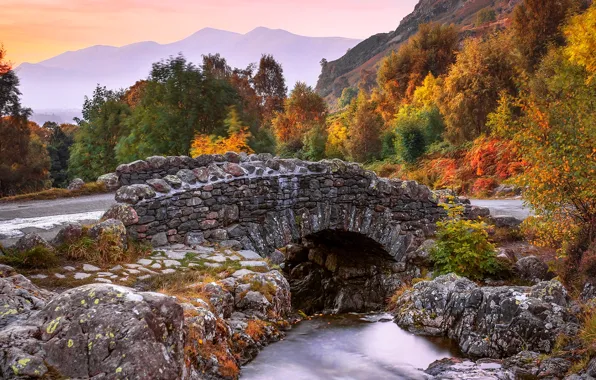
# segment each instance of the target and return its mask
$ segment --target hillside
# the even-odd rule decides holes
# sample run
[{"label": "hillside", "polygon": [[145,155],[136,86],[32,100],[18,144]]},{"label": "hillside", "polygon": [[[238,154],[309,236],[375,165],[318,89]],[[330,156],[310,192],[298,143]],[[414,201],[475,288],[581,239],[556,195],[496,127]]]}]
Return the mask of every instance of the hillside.
[{"label": "hillside", "polygon": [[417,31],[420,24],[428,22],[451,23],[461,26],[462,35],[468,35],[477,31],[474,25],[477,15],[482,9],[491,8],[495,10],[497,17],[497,23],[503,22],[520,0],[420,0],[413,12],[402,20],[396,30],[392,32],[373,35],[350,50],[342,57],[334,61],[329,62],[324,66],[316,87],[318,93],[325,97],[330,104],[334,104],[344,88],[357,85],[361,78],[375,73],[379,62],[391,51],[399,48],[399,46]]},{"label": "hillside", "polygon": [[182,52],[191,62],[200,63],[203,54],[218,53],[227,59],[229,64],[234,67],[245,67],[250,63],[258,61],[262,54],[272,54],[283,66],[287,83],[290,88],[299,80],[314,85],[320,72],[320,61],[324,58],[329,60],[336,59],[360,41],[356,39],[308,37],[296,35],[283,30],[258,28],[244,35],[226,31],[206,28],[180,41],[168,44],[159,44],[155,42],[141,42],[121,47],[105,46],[94,46],[80,50],[68,52],[36,64],[25,63],[16,68],[21,82],[22,100],[23,104],[42,114],[44,110],[81,109],[84,95],[91,95],[94,88],[99,83],[110,88],[118,88],[130,86],[140,79],[147,77],[152,63]]}]

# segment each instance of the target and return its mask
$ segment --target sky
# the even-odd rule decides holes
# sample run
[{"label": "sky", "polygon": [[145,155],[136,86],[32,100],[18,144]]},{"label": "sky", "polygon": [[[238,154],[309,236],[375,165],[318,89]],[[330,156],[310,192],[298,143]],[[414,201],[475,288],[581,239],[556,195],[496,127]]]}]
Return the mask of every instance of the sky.
[{"label": "sky", "polygon": [[142,41],[155,41],[161,43],[168,43],[180,40],[205,27],[209,27],[243,33],[260,26],[284,29],[297,34],[309,36],[333,36],[359,38],[363,39],[375,34],[396,29],[401,19],[412,11],[418,0],[0,0],[0,41],[7,53],[7,59],[16,65],[25,62],[35,63],[70,50],[76,50],[94,45],[108,45],[119,46]]}]

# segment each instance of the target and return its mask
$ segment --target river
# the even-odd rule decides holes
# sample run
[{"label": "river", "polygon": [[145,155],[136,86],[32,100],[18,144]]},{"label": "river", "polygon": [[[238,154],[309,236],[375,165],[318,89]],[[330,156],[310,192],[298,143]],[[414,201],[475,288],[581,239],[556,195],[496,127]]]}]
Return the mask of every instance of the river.
[{"label": "river", "polygon": [[322,380],[417,379],[424,379],[428,377],[420,370],[437,360],[458,355],[457,348],[447,340],[422,337],[411,334],[399,328],[388,314],[364,315],[351,315],[328,316],[302,321],[291,329],[283,341],[271,344],[260,353],[254,361],[242,368],[241,380]]}]

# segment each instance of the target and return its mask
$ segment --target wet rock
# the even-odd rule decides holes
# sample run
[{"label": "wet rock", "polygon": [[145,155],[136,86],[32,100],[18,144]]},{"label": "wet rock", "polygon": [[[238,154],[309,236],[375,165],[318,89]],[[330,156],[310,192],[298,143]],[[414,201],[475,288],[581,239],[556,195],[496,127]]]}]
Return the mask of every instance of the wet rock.
[{"label": "wet rock", "polygon": [[512,372],[517,378],[524,379],[528,378],[545,379],[564,378],[573,364],[573,362],[567,358],[556,356],[545,356],[538,353],[530,351],[523,351],[518,354],[508,358],[503,361],[503,366]]},{"label": "wet rock", "polygon": [[278,265],[282,264],[285,260],[285,257],[283,253],[278,250],[274,250],[274,251],[268,254],[267,257],[273,265]]},{"label": "wet rock", "polygon": [[108,173],[98,177],[96,182],[104,185],[107,190],[110,191],[116,191],[120,186],[119,178],[117,174],[115,173]]},{"label": "wet rock", "polygon": [[85,186],[85,182],[80,178],[74,178],[69,184],[67,188],[68,190],[73,191],[79,190],[83,188]]},{"label": "wet rock", "polygon": [[419,266],[430,266],[431,260],[430,261],[431,250],[436,246],[436,241],[432,239],[428,239],[423,242],[416,250],[409,255],[412,263]]},{"label": "wet rock", "polygon": [[17,274],[17,272],[11,267],[7,265],[1,264],[0,265],[0,278],[4,278],[12,276]]},{"label": "wet rock", "polygon": [[550,271],[548,265],[541,260],[535,256],[529,256],[519,259],[515,264],[515,272],[521,279],[533,282],[535,283],[546,280],[550,280],[556,276]]},{"label": "wet rock", "polygon": [[139,219],[138,215],[136,211],[132,206],[125,204],[115,204],[108,209],[104,214],[100,220],[101,221],[105,221],[111,219],[118,220],[122,222],[125,226],[129,226],[138,223]]},{"label": "wet rock", "polygon": [[43,308],[48,300],[54,296],[55,294],[38,287],[25,277],[17,274],[9,266],[2,266],[2,278],[0,278],[0,331],[13,322],[27,318],[34,312]]},{"label": "wet rock", "polygon": [[432,281],[419,282],[410,290],[406,291],[398,301],[395,311],[396,323],[409,331],[423,335],[446,336],[456,341],[464,354],[473,357],[503,358],[514,355],[524,350],[529,350],[548,353],[552,350],[557,335],[563,333],[574,335],[578,328],[578,321],[568,308],[569,297],[564,287],[557,281],[543,282],[531,287],[508,286],[494,287],[478,287],[475,283],[452,274],[438,277]]},{"label": "wet rock", "polygon": [[125,226],[122,221],[114,219],[109,219],[94,225],[89,229],[88,234],[92,239],[98,240],[105,239],[109,239],[119,245],[117,246],[123,250],[127,249],[127,232]]},{"label": "wet rock", "polygon": [[53,247],[44,239],[36,233],[27,233],[17,241],[14,246],[15,249],[20,252],[27,251],[40,246],[48,249],[53,251]]},{"label": "wet rock", "polygon": [[118,378],[122,377],[141,378],[181,379],[184,372],[184,320],[183,309],[173,298],[155,293],[138,293],[130,289],[112,285],[94,284],[68,290],[52,300],[40,311],[22,324],[13,324],[0,333],[0,374],[2,378],[13,378],[17,372],[22,376],[35,374],[39,377],[46,375],[50,366],[54,376],[73,378]]},{"label": "wet rock", "polygon": [[165,180],[161,179],[149,179],[151,180],[147,180],[147,184],[151,186],[156,192],[163,193],[169,193],[172,189],[172,188]]},{"label": "wet rock", "polygon": [[56,246],[60,246],[60,245],[74,242],[80,239],[83,235],[83,226],[79,223],[71,223],[61,228],[56,236],[52,241],[52,245]]},{"label": "wet rock", "polygon": [[433,379],[474,380],[478,379],[489,380],[514,380],[515,378],[512,372],[502,368],[500,362],[494,361],[479,360],[477,363],[466,359],[452,358],[447,358],[433,362],[425,372],[433,377]]},{"label": "wet rock", "polygon": [[523,222],[523,221],[514,217],[510,216],[494,216],[496,217],[491,217],[491,220],[493,224],[497,227],[502,228],[508,228],[512,229],[519,228],[519,227]]}]

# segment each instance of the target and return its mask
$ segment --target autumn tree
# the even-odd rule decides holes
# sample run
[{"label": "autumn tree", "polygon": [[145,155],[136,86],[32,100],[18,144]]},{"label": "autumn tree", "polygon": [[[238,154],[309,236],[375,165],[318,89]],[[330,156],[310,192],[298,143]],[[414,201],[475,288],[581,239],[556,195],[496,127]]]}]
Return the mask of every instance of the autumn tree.
[{"label": "autumn tree", "polygon": [[5,54],[4,49],[0,47],[0,175],[0,196],[35,190],[45,187],[48,173],[47,169],[48,163],[43,144],[37,135],[33,134],[29,127],[28,118],[31,112],[30,110],[21,106],[20,100],[19,81],[17,75],[12,69],[10,64],[4,60]]},{"label": "autumn tree", "polygon": [[430,73],[436,76],[444,74],[455,60],[455,54],[457,50],[458,36],[457,29],[452,25],[442,25],[435,23],[421,24],[418,32],[399,48],[398,52],[393,52],[382,61],[377,77],[377,81],[380,88],[388,97],[387,101],[396,107],[403,98],[410,98],[417,86],[421,84],[425,77]]},{"label": "autumn tree", "polygon": [[511,53],[512,49],[511,40],[501,33],[484,40],[478,38],[466,40],[462,51],[458,53],[456,61],[450,69],[445,79],[439,107],[445,118],[447,139],[455,144],[473,140],[480,135],[489,131],[486,125],[488,115],[496,108],[500,95],[503,91],[514,94],[517,90],[515,80],[516,72],[514,58]]},{"label": "autumn tree", "polygon": [[120,91],[113,91],[98,85],[91,98],[85,97],[82,113],[83,118],[77,120],[79,128],[75,136],[75,141],[70,150],[70,159],[69,172],[71,176],[80,177],[87,181],[95,180],[98,176],[115,170],[118,165],[115,152],[116,146],[121,138],[128,135],[128,129],[126,122],[131,112],[130,107],[122,100],[124,93]]},{"label": "autumn tree", "polygon": [[283,113],[278,113],[272,122],[273,128],[278,145],[279,152],[286,155],[290,155],[302,153],[305,146],[305,138],[311,130],[316,130],[320,131],[324,129],[327,113],[327,107],[323,98],[319,95],[309,86],[302,82],[298,82],[288,98],[285,102]]},{"label": "autumn tree", "polygon": [[515,47],[519,52],[525,69],[532,72],[542,57],[546,52],[550,44],[562,45],[564,41],[564,38],[561,27],[568,15],[578,8],[579,4],[579,0],[524,0],[515,9],[513,13],[511,28],[513,32]]},{"label": "autumn tree", "polygon": [[564,28],[564,33],[567,40],[567,44],[564,49],[564,53],[571,63],[576,64],[584,68],[590,75],[591,81],[596,73],[596,54],[593,53],[596,51],[596,17],[596,6],[591,6],[586,12],[573,18],[571,22]]},{"label": "autumn tree", "polygon": [[248,143],[251,136],[248,126],[244,125],[235,107],[231,107],[228,116],[224,122],[228,131],[228,135],[224,137],[214,135],[210,136],[200,134],[196,136],[191,145],[191,156],[196,157],[205,154],[223,154],[230,151],[237,152],[254,153]]},{"label": "autumn tree", "polygon": [[373,102],[369,101],[364,93],[360,93],[356,101],[353,116],[349,128],[349,139],[347,145],[350,158],[355,161],[360,162],[367,162],[379,158],[381,153],[382,146],[381,135],[384,124],[382,117],[376,111],[377,105]]},{"label": "autumn tree", "polygon": [[227,132],[224,121],[227,116],[229,107],[238,103],[238,95],[227,79],[221,79],[209,72],[205,72],[186,60],[183,56],[178,56],[154,64],[149,77],[139,105],[133,109],[131,115],[126,119],[127,134],[119,140],[116,152],[119,161],[124,162],[155,155],[189,155],[190,146],[196,134],[224,136]]},{"label": "autumn tree", "polygon": [[276,112],[283,112],[284,108],[284,102],[287,96],[287,89],[281,64],[276,61],[272,55],[263,55],[260,60],[257,72],[254,78],[254,86],[257,93],[261,100],[265,120],[271,120],[274,116]]},{"label": "autumn tree", "polygon": [[344,108],[350,104],[358,95],[359,91],[355,88],[353,87],[347,87],[343,89],[341,97],[338,100],[338,106],[340,109]]}]

